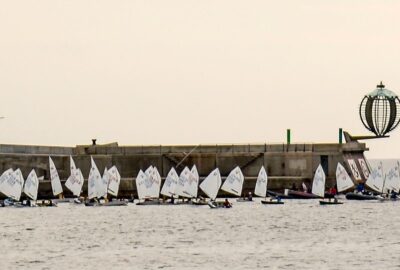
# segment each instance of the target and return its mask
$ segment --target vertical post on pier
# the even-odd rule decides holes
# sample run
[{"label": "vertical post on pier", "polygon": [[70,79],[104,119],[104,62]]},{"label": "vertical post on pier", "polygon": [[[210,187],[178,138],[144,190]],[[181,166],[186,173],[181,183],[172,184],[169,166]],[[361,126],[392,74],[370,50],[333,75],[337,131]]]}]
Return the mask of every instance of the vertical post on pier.
[{"label": "vertical post on pier", "polygon": [[343,140],[342,142],[343,134],[343,129],[341,128],[339,128],[339,144],[342,144]]},{"label": "vertical post on pier", "polygon": [[289,145],[291,142],[291,130],[289,129],[287,129],[287,144]]}]

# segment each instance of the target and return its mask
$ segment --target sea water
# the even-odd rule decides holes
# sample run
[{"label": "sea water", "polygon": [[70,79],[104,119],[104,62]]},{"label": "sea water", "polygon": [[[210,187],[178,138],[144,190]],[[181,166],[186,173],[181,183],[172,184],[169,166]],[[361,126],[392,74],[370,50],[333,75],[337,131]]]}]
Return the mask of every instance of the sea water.
[{"label": "sea water", "polygon": [[239,203],[232,200],[234,204],[232,209],[211,209],[207,206],[180,205],[176,206],[138,206],[131,204],[125,207],[86,207],[82,205],[65,204],[55,208],[0,208],[0,269],[262,269],[400,269],[400,202],[354,201],[345,201],[344,205],[320,206],[317,200],[287,200],[284,205],[262,205],[259,200],[252,203]]}]

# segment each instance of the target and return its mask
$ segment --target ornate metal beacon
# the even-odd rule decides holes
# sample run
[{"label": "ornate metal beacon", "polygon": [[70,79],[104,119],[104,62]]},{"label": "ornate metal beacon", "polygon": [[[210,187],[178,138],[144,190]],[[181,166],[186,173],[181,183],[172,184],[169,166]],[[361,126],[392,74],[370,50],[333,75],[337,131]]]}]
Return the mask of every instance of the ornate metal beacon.
[{"label": "ornate metal beacon", "polygon": [[389,137],[387,134],[395,129],[400,124],[400,99],[393,91],[386,89],[382,82],[381,82],[374,91],[364,96],[359,107],[359,112],[360,118],[365,128],[375,134],[374,136],[352,136],[346,132],[343,132],[347,142],[351,141]]},{"label": "ornate metal beacon", "polygon": [[378,137],[384,137],[388,133],[393,130],[399,125],[400,119],[400,101],[398,96],[393,92],[385,88],[382,82],[377,86],[377,89],[365,96],[361,102],[359,111],[361,120],[363,124],[368,130],[372,132]]}]

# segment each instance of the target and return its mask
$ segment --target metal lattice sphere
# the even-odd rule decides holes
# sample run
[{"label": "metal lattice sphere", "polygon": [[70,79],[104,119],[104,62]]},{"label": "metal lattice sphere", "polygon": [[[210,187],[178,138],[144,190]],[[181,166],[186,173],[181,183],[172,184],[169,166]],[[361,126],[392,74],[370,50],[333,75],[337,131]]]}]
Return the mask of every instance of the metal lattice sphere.
[{"label": "metal lattice sphere", "polygon": [[393,130],[399,125],[400,119],[400,101],[398,96],[393,92],[385,88],[381,81],[381,84],[377,86],[377,89],[365,96],[361,102],[359,111],[361,120],[365,127],[376,135],[380,137],[384,136],[388,133]]}]

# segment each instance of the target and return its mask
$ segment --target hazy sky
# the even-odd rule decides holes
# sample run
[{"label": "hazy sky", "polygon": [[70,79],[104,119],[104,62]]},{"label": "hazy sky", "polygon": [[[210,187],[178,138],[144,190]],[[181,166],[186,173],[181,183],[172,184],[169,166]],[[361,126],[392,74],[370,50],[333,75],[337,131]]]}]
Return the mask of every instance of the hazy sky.
[{"label": "hazy sky", "polygon": [[[284,142],[287,128],[292,128],[294,142],[337,142],[339,126],[355,134],[368,134],[359,120],[358,107],[363,95],[372,91],[381,79],[389,89],[400,94],[400,1],[351,1],[347,0],[327,1],[314,0],[304,1],[169,0],[117,1],[54,1],[14,1],[2,0],[0,11],[0,84],[1,98],[0,115],[7,117],[0,121],[0,143],[70,145],[90,143],[90,138],[97,138],[100,143],[117,141],[121,144],[182,144]],[[389,139],[367,142],[370,148],[369,157],[400,157],[400,128]]]}]

